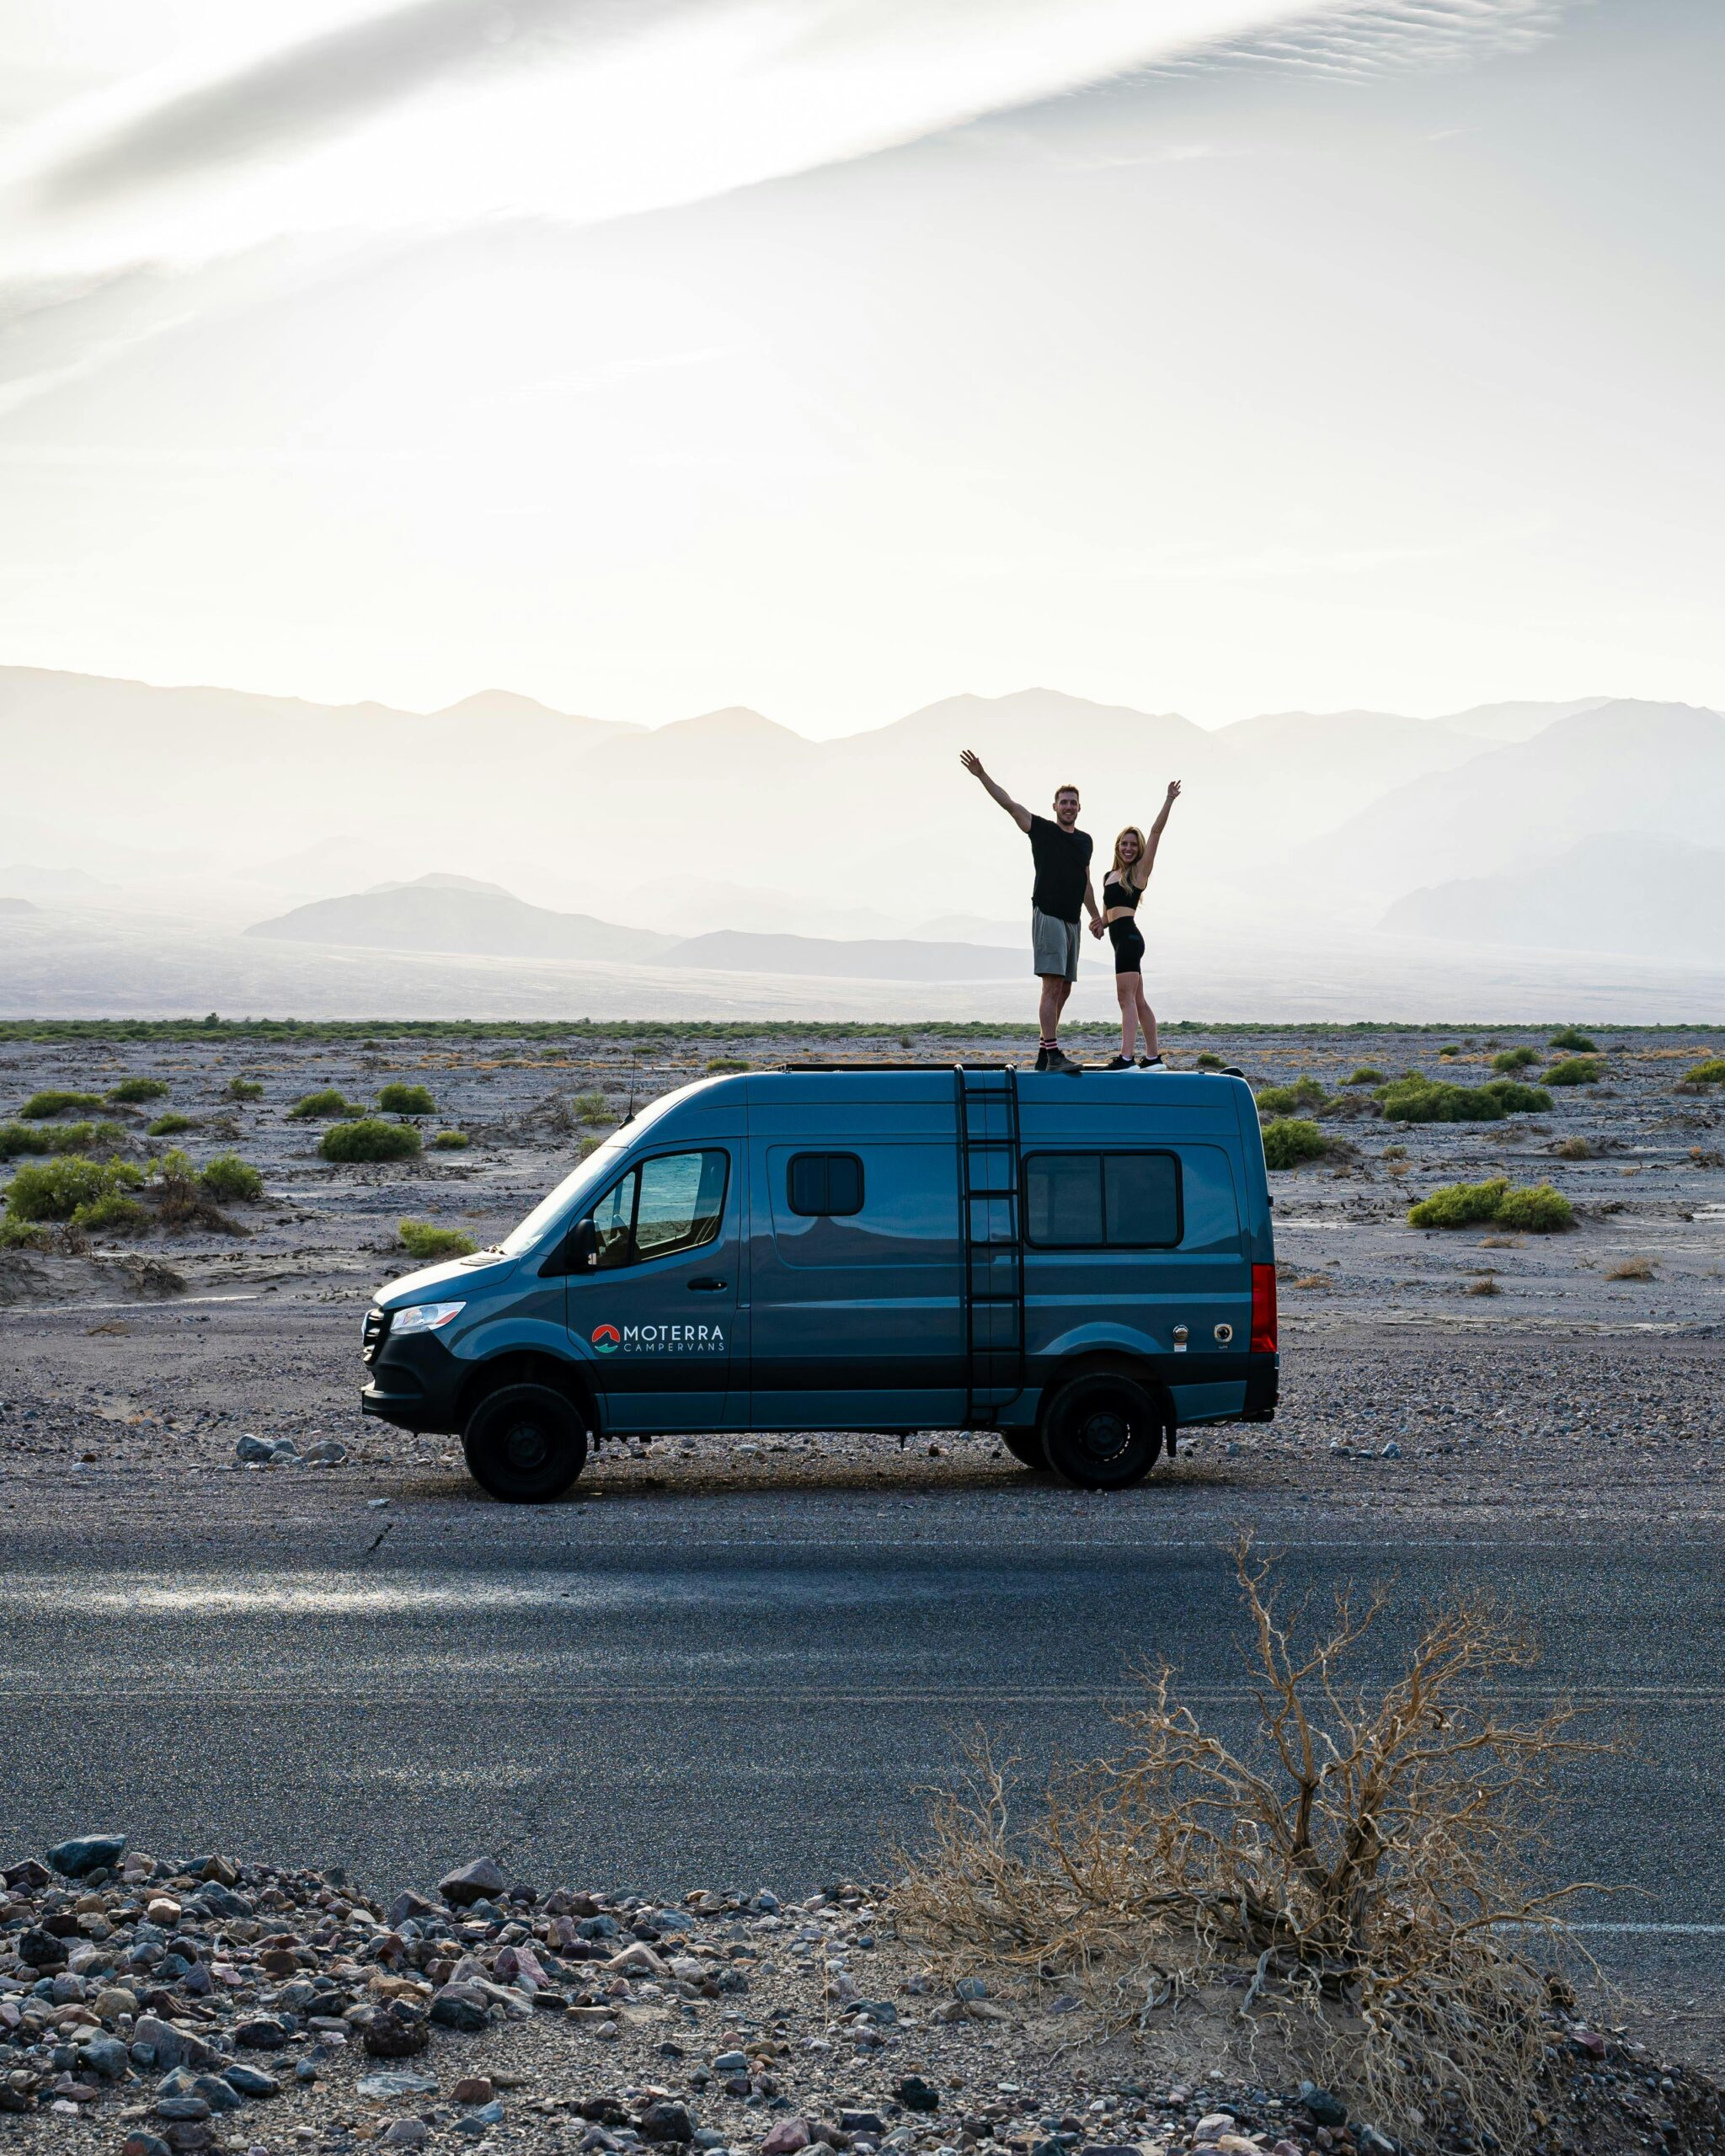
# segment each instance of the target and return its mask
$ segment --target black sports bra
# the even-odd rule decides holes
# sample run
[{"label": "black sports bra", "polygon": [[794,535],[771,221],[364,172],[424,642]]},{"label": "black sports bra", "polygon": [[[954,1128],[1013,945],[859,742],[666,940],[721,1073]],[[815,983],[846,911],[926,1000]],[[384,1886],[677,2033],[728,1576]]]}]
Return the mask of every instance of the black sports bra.
[{"label": "black sports bra", "polygon": [[1123,906],[1135,913],[1142,894],[1137,888],[1122,881],[1111,873],[1105,878],[1103,888],[1104,911],[1117,906]]}]

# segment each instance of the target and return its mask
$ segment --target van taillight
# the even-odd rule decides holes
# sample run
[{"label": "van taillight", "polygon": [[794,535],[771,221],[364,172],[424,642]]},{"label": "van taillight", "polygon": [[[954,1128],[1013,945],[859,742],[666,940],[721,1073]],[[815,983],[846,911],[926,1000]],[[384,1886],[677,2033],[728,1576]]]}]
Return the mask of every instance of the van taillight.
[{"label": "van taillight", "polygon": [[1250,1352],[1272,1353],[1277,1353],[1278,1335],[1276,1278],[1274,1265],[1254,1263],[1252,1267],[1252,1296]]}]

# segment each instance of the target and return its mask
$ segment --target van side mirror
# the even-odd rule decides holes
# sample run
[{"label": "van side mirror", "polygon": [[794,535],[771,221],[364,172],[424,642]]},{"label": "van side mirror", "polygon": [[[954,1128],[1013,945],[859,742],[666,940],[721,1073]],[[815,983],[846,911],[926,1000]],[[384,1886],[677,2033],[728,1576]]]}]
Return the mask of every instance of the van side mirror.
[{"label": "van side mirror", "polygon": [[563,1269],[568,1272],[585,1271],[596,1265],[598,1254],[598,1238],[595,1221],[590,1214],[578,1220],[569,1232],[563,1249]]}]

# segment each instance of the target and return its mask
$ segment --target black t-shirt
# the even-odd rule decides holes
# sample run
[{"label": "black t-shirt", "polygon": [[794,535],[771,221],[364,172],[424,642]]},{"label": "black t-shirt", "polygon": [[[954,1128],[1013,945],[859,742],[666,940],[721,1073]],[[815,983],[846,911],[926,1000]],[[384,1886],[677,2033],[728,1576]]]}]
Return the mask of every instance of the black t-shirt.
[{"label": "black t-shirt", "polygon": [[1093,843],[1090,835],[1076,830],[1067,832],[1053,821],[1033,814],[1028,832],[1036,869],[1033,895],[1033,906],[1045,914],[1075,925],[1080,920]]}]

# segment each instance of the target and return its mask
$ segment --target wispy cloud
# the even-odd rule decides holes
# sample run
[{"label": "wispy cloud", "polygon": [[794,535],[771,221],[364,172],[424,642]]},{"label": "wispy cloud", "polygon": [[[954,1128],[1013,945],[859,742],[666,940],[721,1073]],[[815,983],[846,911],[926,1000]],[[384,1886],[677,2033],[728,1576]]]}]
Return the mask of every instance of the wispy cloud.
[{"label": "wispy cloud", "polygon": [[1244,59],[1330,72],[1358,72],[1391,54],[1431,58],[1543,34],[1554,0],[419,0],[337,13],[329,0],[318,29],[269,47],[187,51],[176,65],[52,115],[18,147],[0,179],[0,205],[15,266],[212,259],[288,232],[398,230],[525,213],[586,222],[673,205],[881,150],[1145,69]]},{"label": "wispy cloud", "polygon": [[1173,55],[1154,65],[1157,73],[1188,73],[1236,67],[1343,80],[1365,79],[1391,72],[1454,67],[1494,53],[1525,51],[1556,34],[1567,0],[1345,0],[1334,8],[1313,8],[1291,22],[1215,40],[1199,52]]}]

